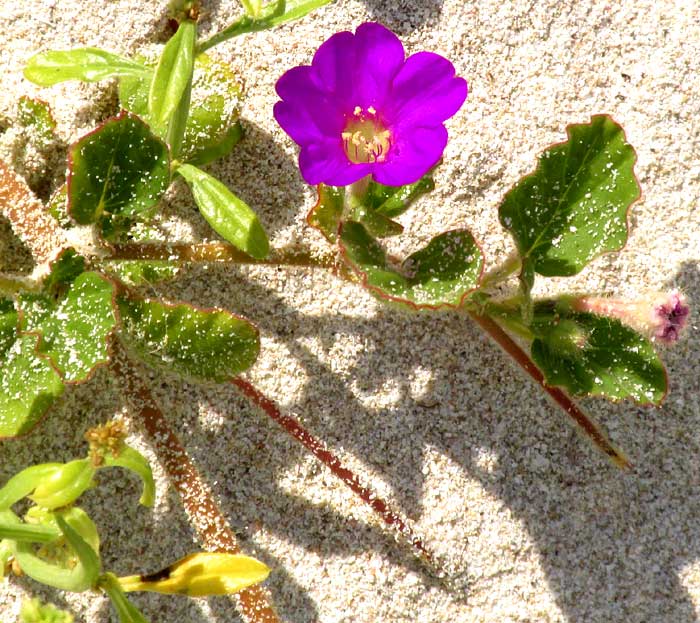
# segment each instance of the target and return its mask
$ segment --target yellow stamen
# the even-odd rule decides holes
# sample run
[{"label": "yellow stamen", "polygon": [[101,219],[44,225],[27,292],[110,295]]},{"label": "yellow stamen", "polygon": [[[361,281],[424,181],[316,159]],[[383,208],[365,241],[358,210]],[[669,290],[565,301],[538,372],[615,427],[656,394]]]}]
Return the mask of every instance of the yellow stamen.
[{"label": "yellow stamen", "polygon": [[353,113],[354,118],[350,120],[341,135],[346,155],[351,162],[358,164],[381,162],[385,160],[392,144],[391,134],[376,117],[377,111],[373,106],[369,106],[366,111],[368,116],[365,115],[363,109],[359,106],[355,106]]}]

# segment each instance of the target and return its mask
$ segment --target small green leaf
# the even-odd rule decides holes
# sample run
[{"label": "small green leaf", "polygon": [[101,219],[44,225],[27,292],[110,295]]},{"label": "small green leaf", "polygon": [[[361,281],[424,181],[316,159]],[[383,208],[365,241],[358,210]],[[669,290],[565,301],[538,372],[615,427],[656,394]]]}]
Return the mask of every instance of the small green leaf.
[{"label": "small green leaf", "polygon": [[398,269],[389,265],[384,250],[360,223],[350,221],[342,225],[339,244],[345,258],[353,269],[361,275],[368,288],[380,297],[416,308],[435,309],[445,307],[459,307],[473,290],[477,289],[483,266],[482,254],[471,233],[465,230],[457,230],[446,232],[432,239],[426,247],[408,257]]},{"label": "small green leaf", "polygon": [[145,362],[154,367],[164,369],[193,380],[223,382],[244,371],[255,362],[259,351],[259,339],[257,329],[246,320],[223,310],[201,310],[185,304],[169,305],[156,301],[128,299],[123,297],[118,299],[122,325],[121,336],[127,347]]},{"label": "small green leaf", "polygon": [[221,182],[196,167],[189,165],[182,165],[176,170],[186,181],[190,187],[196,204],[205,219],[216,232],[239,249],[258,259],[264,259],[269,254],[269,244],[266,234],[255,213],[248,205],[236,196]]},{"label": "small green leaf", "polygon": [[180,267],[178,263],[165,260],[113,260],[102,263],[102,268],[110,275],[114,276],[126,285],[134,287],[146,285],[151,285],[173,279],[178,274]]},{"label": "small green leaf", "polygon": [[108,573],[101,576],[98,583],[100,588],[106,592],[115,608],[119,617],[120,623],[149,623],[142,614],[128,599],[124,593],[115,575]]},{"label": "small green leaf", "polygon": [[276,0],[265,5],[257,18],[246,15],[198,46],[198,51],[202,52],[230,38],[247,33],[255,32],[271,28],[286,22],[301,18],[310,12],[331,2],[333,0]]},{"label": "small green leaf", "polygon": [[143,485],[143,491],[139,501],[143,506],[152,507],[155,500],[155,484],[150,465],[145,457],[133,448],[125,445],[120,450],[118,456],[114,456],[111,452],[104,455],[104,466],[121,467],[127,469],[135,473],[142,479]]},{"label": "small green leaf", "polygon": [[70,213],[79,224],[89,224],[97,222],[102,216],[120,215],[130,217],[147,213],[157,203],[169,184],[169,162],[167,146],[152,134],[147,125],[133,115],[124,113],[108,121],[99,128],[76,142],[69,150],[68,196]]},{"label": "small green leaf", "polygon": [[538,168],[519,182],[507,194],[500,208],[500,222],[513,236],[522,259],[531,262],[535,272],[547,276],[568,276],[578,273],[598,254],[622,248],[627,239],[627,210],[641,193],[633,171],[635,152],[626,141],[622,128],[606,115],[593,116],[589,124],[573,125],[566,128],[569,140],[548,149],[540,156]]},{"label": "small green leaf", "polygon": [[551,385],[562,386],[575,395],[599,395],[614,399],[631,398],[642,404],[659,404],[667,391],[667,380],[665,371],[650,341],[616,319],[585,313],[572,313],[565,316],[542,310],[542,305],[536,305],[532,329],[536,336],[532,344],[532,357],[545,376],[546,382]]},{"label": "small green leaf", "polygon": [[19,101],[18,108],[18,121],[23,127],[31,129],[34,137],[40,146],[48,146],[55,140],[56,136],[55,132],[56,126],[56,122],[48,104],[40,100],[31,98],[26,96],[22,96]]},{"label": "small green leaf", "polygon": [[26,433],[38,422],[56,398],[62,394],[64,386],[60,376],[50,364],[36,353],[38,337],[33,334],[18,337],[7,353],[7,357],[0,369],[0,437],[10,437]]},{"label": "small green leaf", "polygon": [[345,195],[345,187],[338,187],[328,186],[324,184],[319,184],[317,188],[318,196],[317,202],[307,215],[307,221],[309,225],[319,230],[329,242],[335,243],[337,239],[337,233],[344,207]]},{"label": "small green leaf", "polygon": [[370,182],[370,186],[368,190],[368,200],[376,212],[390,218],[394,218],[405,212],[420,197],[434,190],[435,186],[434,180],[432,176],[434,169],[413,184],[397,187],[384,186],[375,182]]},{"label": "small green leaf", "polygon": [[[194,49],[196,33],[196,23],[190,20],[185,20],[179,24],[178,30],[165,46],[155,70],[150,86],[148,100],[149,121],[158,135],[165,137],[173,116],[179,108],[181,113],[186,115],[186,109],[182,110],[180,106],[182,99],[188,92],[191,85],[194,62]],[[185,121],[181,120],[176,120],[177,125],[181,123],[183,130]]]},{"label": "small green leaf", "polygon": [[144,67],[138,63],[117,55],[95,48],[81,48],[67,51],[49,51],[38,54],[30,58],[24,70],[24,77],[31,81],[42,86],[50,86],[68,80],[78,80],[90,82],[95,82],[111,77],[129,75],[140,75],[146,71]]},{"label": "small green leaf", "polygon": [[44,480],[51,477],[63,464],[59,463],[44,463],[25,468],[10,478],[0,489],[0,512],[4,512],[17,502],[28,495]]},{"label": "small green leaf", "polygon": [[77,277],[62,300],[54,305],[51,301],[38,296],[25,296],[20,298],[23,331],[36,333],[41,336],[38,353],[49,358],[66,382],[84,381],[96,366],[109,360],[108,338],[117,323],[113,305],[114,287],[108,280],[93,272],[85,272]]}]

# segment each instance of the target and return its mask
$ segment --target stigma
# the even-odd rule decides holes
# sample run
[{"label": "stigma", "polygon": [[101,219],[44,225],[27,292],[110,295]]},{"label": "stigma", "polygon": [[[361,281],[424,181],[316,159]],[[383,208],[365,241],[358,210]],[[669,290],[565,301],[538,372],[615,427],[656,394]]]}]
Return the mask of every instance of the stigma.
[{"label": "stigma", "polygon": [[352,163],[359,164],[381,163],[385,160],[392,146],[391,135],[378,118],[376,109],[371,105],[365,110],[356,105],[342,135],[345,154]]}]

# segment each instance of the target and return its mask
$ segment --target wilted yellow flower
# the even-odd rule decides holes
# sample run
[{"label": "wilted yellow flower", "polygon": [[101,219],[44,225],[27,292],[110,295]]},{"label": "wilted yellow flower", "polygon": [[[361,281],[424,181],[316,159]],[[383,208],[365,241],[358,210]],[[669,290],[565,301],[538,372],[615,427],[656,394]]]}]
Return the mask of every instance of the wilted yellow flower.
[{"label": "wilted yellow flower", "polygon": [[210,552],[202,552],[189,555],[158,572],[147,575],[137,575],[118,578],[119,584],[124,591],[150,591],[171,594],[179,594],[196,597],[234,593],[266,579],[271,571],[264,563],[244,555]]}]

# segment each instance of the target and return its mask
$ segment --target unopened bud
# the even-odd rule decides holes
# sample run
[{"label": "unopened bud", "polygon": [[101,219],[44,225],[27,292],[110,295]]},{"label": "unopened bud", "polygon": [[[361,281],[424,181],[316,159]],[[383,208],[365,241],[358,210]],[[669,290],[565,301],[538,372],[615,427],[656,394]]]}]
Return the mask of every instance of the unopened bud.
[{"label": "unopened bud", "polygon": [[683,328],[687,323],[690,310],[682,294],[675,290],[669,293],[659,293],[646,298],[634,301],[596,297],[580,297],[572,299],[572,307],[577,311],[588,312],[598,315],[616,318],[643,334],[654,340],[670,343],[677,341]]}]

